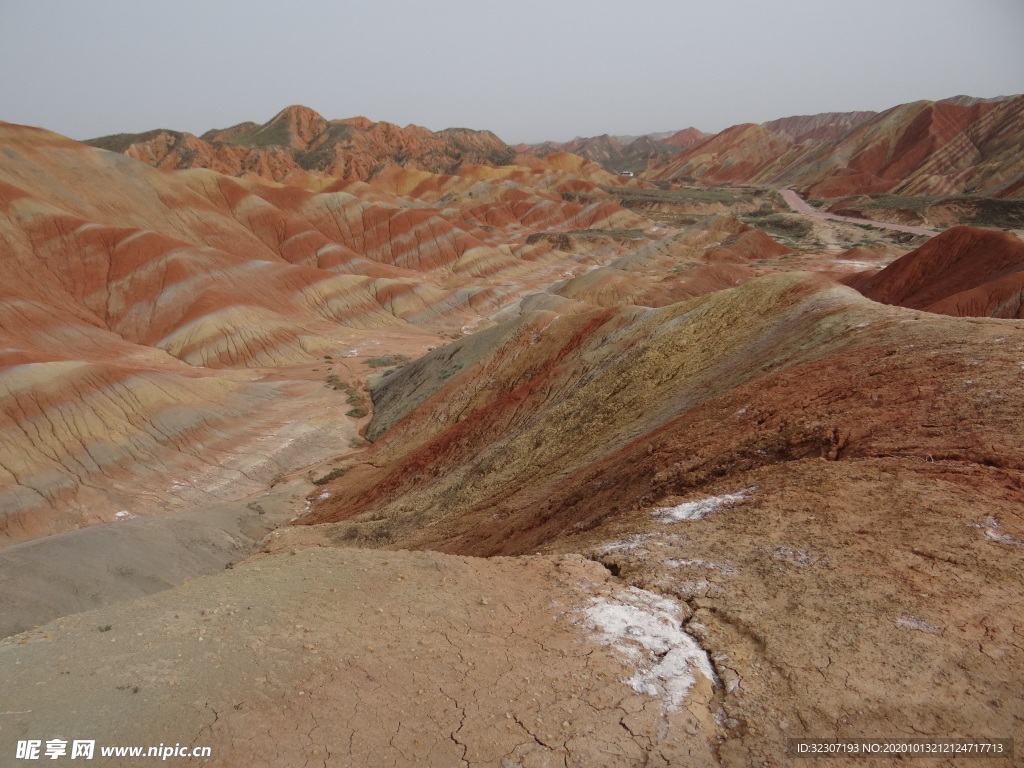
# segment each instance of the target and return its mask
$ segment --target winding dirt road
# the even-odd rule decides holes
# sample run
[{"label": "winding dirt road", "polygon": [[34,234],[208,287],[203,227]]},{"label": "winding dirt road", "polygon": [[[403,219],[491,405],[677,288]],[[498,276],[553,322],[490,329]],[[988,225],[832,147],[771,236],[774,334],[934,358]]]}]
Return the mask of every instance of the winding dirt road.
[{"label": "winding dirt road", "polygon": [[877,227],[931,237],[937,235],[938,231],[932,229],[850,217],[822,212],[810,207],[793,189],[780,189],[781,195],[794,212],[813,217],[846,222],[859,225],[868,224]]}]

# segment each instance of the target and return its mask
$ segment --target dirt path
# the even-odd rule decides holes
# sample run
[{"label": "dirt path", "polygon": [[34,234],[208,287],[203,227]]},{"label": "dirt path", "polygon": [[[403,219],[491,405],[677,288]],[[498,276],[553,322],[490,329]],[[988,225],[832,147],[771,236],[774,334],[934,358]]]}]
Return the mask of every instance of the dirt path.
[{"label": "dirt path", "polygon": [[780,193],[789,206],[797,213],[821,219],[827,219],[861,225],[867,224],[877,227],[919,235],[932,236],[939,234],[937,230],[865,219],[861,219],[822,212],[810,207],[793,189],[781,189]]}]

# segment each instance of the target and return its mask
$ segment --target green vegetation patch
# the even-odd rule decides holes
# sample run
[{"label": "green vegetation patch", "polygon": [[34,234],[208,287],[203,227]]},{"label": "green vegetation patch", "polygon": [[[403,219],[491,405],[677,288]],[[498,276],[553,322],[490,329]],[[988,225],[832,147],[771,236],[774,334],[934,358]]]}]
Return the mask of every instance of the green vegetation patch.
[{"label": "green vegetation patch", "polygon": [[[800,239],[807,237],[813,230],[812,223],[801,217],[785,214],[773,214],[769,215],[756,215],[750,223],[771,235]],[[747,220],[748,216],[741,216],[742,219]]]},{"label": "green vegetation patch", "polygon": [[401,354],[395,354],[391,355],[367,358],[364,362],[367,366],[374,368],[391,367],[408,364],[411,360],[408,356]]},{"label": "green vegetation patch", "polygon": [[961,223],[976,226],[1010,229],[1024,227],[1024,200],[993,198],[979,195],[911,196],[884,194],[875,194],[823,200],[808,201],[813,205],[822,209],[848,207],[868,214],[872,210],[909,210],[927,218],[933,208],[941,207],[955,210]]},{"label": "green vegetation patch", "polygon": [[438,375],[439,378],[443,380],[447,379],[459,372],[463,368],[463,364],[458,362],[453,362],[441,370]]},{"label": "green vegetation patch", "polygon": [[349,411],[347,415],[352,416],[354,411],[360,411],[358,418],[366,415],[363,396],[349,383],[341,380],[336,374],[330,374],[326,380],[326,386],[347,393],[346,401],[348,405],[353,406],[353,409]]},{"label": "green vegetation patch", "polygon": [[383,520],[348,524],[333,531],[330,535],[331,540],[334,544],[342,546],[380,546],[388,544],[396,540],[399,531],[399,527],[396,520],[391,518]]},{"label": "green vegetation patch", "polygon": [[600,188],[618,199],[624,207],[641,207],[646,204],[659,203],[718,203],[729,206],[737,204],[751,204],[762,190],[740,190],[736,188],[712,187],[688,187],[677,189],[624,188],[612,186],[604,186]]},{"label": "green vegetation patch", "polygon": [[637,229],[584,229],[582,230],[572,230],[565,233],[566,235],[584,238],[593,238],[597,237],[606,238],[610,238],[618,240],[627,240],[648,239],[643,230]]},{"label": "green vegetation patch", "polygon": [[331,471],[320,477],[312,480],[312,484],[319,486],[327,484],[327,483],[344,475],[348,471],[348,467],[340,467],[331,470]]}]

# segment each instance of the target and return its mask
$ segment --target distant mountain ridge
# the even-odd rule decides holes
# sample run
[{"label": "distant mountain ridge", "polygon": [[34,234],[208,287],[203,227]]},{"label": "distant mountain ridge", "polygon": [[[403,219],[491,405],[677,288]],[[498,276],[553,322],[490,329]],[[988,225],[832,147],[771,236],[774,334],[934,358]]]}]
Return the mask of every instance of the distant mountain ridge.
[{"label": "distant mountain ridge", "polygon": [[172,169],[203,167],[231,176],[268,178],[277,181],[310,173],[344,179],[366,180],[389,164],[436,173],[454,173],[465,163],[497,166],[512,164],[516,152],[490,131],[451,128],[436,132],[412,124],[404,128],[386,122],[374,122],[363,116],[341,120],[327,120],[310,108],[294,105],[283,110],[266,123],[245,122],[223,129],[212,129],[198,137],[190,133],[163,129],[137,134],[117,134],[84,141],[89,145],[122,153],[159,168]]},{"label": "distant mountain ridge", "polygon": [[830,198],[861,194],[947,195],[970,194],[1001,198],[1024,197],[1024,94],[1000,99],[953,98],[937,102],[921,101],[900,105],[880,113],[833,113],[785,118],[760,125],[748,124],[731,127],[661,164],[647,175],[654,180],[711,183],[745,183],[792,187],[808,197]]},{"label": "distant mountain ridge", "polygon": [[679,131],[672,131],[632,136],[613,136],[608,134],[592,137],[577,137],[567,142],[544,142],[540,144],[519,144],[514,148],[521,154],[543,157],[562,152],[569,152],[601,164],[609,172],[619,173],[627,171],[637,173],[659,166],[689,147],[695,146],[711,135],[692,127]]},{"label": "distant mountain ridge", "polygon": [[203,167],[232,176],[302,183],[311,176],[366,180],[390,165],[443,174],[456,173],[463,164],[501,166],[568,152],[601,165],[607,172],[641,174],[654,181],[791,186],[807,197],[834,198],[865,194],[940,195],[969,194],[1000,198],[1024,197],[1024,96],[983,98],[961,95],[937,101],[921,101],[899,105],[880,113],[871,111],[833,112],[785,117],[759,124],[738,124],[713,135],[694,128],[635,136],[602,135],[511,147],[491,132],[454,127],[436,132],[415,125],[399,126],[362,117],[329,121],[308,107],[290,106],[264,124],[247,122],[197,135],[164,129],[137,134],[119,134],[88,140],[90,145],[122,153],[159,168],[176,169]]}]

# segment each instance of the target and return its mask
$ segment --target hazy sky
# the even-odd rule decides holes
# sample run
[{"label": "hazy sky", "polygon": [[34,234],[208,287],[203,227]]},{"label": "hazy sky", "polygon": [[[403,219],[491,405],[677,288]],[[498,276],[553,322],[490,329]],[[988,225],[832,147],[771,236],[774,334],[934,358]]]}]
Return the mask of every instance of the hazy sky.
[{"label": "hazy sky", "polygon": [[439,129],[452,126],[491,129],[508,142],[570,139],[575,135],[636,134],[694,126],[709,131],[796,114],[885,108],[910,101],[965,94],[989,96],[1024,92],[1024,0],[633,0],[406,1],[252,0],[174,0],[0,0],[0,120],[42,126],[78,139],[161,127],[199,133],[249,120],[264,122],[288,104],[305,104],[331,119],[356,116]]}]

